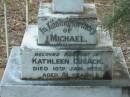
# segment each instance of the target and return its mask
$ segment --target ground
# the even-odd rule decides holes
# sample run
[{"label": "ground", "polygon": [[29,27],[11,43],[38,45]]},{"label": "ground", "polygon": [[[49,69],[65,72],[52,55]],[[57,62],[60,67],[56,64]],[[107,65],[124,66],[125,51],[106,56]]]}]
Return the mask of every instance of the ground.
[{"label": "ground", "polygon": [[[26,22],[25,15],[25,4],[26,6],[25,0],[8,0],[8,8],[7,12],[8,18],[8,24],[9,40],[9,45],[10,51],[13,46],[20,46],[23,36],[25,29]],[[3,67],[6,63],[6,49],[5,38],[4,23],[3,6],[2,0],[0,0],[0,53],[0,67]],[[112,11],[112,0],[96,0],[97,11],[98,15],[98,20],[99,22],[103,20],[104,16],[111,13]],[[39,4],[38,0],[31,0],[34,1],[30,4],[29,13],[29,24],[36,23],[38,8]],[[119,33],[115,35],[116,41],[114,41],[114,45],[120,46],[125,44],[127,42],[123,39],[126,37],[126,34],[123,34],[124,36],[120,36],[123,35]],[[90,1],[95,1],[93,0],[87,0]],[[124,51],[126,50],[125,48]]]}]

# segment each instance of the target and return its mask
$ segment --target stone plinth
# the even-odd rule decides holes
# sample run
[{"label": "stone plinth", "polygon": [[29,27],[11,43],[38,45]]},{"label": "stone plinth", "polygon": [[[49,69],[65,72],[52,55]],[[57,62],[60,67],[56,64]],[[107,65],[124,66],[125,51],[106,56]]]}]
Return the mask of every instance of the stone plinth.
[{"label": "stone plinth", "polygon": [[[47,81],[43,80],[45,81],[36,80],[38,81],[30,80],[22,80],[20,79],[21,71],[20,47],[14,47],[12,51],[9,59],[8,62],[3,78],[1,82],[1,88],[0,86],[1,92],[0,90],[1,95],[0,96],[3,97],[30,97],[34,96],[39,97],[43,97],[43,95],[47,97],[78,97],[82,95],[82,97],[104,97],[105,94],[105,96],[106,97],[129,97],[130,95],[130,89],[128,88],[130,85],[130,82],[128,77],[125,78],[125,81],[123,77],[118,78],[121,80],[118,80],[118,79],[111,81],[86,81],[82,80],[78,81],[73,80],[69,81]],[[118,73],[123,74],[124,74],[123,71],[118,71]],[[119,68],[120,66],[120,64],[115,65]],[[116,49],[115,47],[116,52],[118,50],[118,48]],[[118,62],[120,61],[118,57]],[[123,87],[127,87],[127,88],[121,88]],[[122,64],[121,64],[122,66],[124,65]],[[126,75],[125,75],[123,76],[128,76]],[[106,95],[106,94],[108,94],[110,95]],[[123,67],[122,69],[124,69]],[[51,90],[51,94],[50,92]]]}]

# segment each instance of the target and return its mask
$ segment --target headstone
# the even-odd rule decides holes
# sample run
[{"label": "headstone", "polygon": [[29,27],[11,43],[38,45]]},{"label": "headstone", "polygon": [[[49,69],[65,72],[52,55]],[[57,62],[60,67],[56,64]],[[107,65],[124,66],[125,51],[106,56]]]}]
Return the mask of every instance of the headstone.
[{"label": "headstone", "polygon": [[84,0],[52,0],[52,6],[53,12],[57,12],[66,13],[73,13],[71,12],[75,13],[79,13],[83,12],[83,5],[84,1],[83,3]]},{"label": "headstone", "polygon": [[[67,14],[59,13],[55,14],[51,12],[50,7],[51,9],[51,5],[49,4],[41,4],[41,5],[38,16],[38,44],[41,45],[60,45],[64,46],[69,45],[96,45],[97,41],[96,31],[97,29],[97,24],[96,9],[94,4],[87,4],[84,9],[85,10],[83,14]],[[69,2],[68,0],[63,0],[64,1]],[[74,0],[70,0],[70,3],[72,1]],[[77,0],[74,2],[79,1]],[[61,2],[62,0],[61,0],[59,1]]]},{"label": "headstone", "polygon": [[106,32],[100,32],[99,38],[97,31],[97,24],[96,9],[94,4],[83,4],[83,0],[53,0],[51,4],[46,3],[41,5],[39,10],[38,19],[38,25],[28,26],[25,34],[20,48],[13,49],[9,59],[7,67],[5,71],[4,76],[1,83],[1,97],[30,97],[34,96],[38,97],[42,97],[43,95],[47,97],[80,97],[104,97],[105,94],[108,97],[129,97],[129,91],[126,87],[130,86],[130,77],[127,66],[124,59],[122,52],[120,48],[112,48],[112,47],[109,35],[106,35]]},{"label": "headstone", "polygon": [[[37,26],[30,26],[26,31],[25,36],[24,36],[21,48],[22,67],[22,79],[42,79],[50,80],[48,79],[55,80],[60,80],[58,79],[66,80],[70,80],[74,79],[77,80],[81,79],[86,80],[100,80],[98,79],[107,80],[111,80],[112,78],[112,63],[113,65],[112,59],[113,61],[112,49],[106,47],[106,48],[99,47],[95,48],[88,49],[84,48],[80,49],[69,49],[59,48],[48,46],[43,46],[37,45],[36,37],[38,36],[37,33],[38,33]],[[107,38],[108,37],[104,38],[107,39]]]}]

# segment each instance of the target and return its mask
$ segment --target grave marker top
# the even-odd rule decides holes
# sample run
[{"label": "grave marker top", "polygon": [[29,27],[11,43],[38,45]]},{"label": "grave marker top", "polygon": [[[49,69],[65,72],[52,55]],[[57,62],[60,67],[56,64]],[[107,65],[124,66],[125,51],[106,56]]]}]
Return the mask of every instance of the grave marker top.
[{"label": "grave marker top", "polygon": [[57,12],[66,13],[79,13],[83,12],[83,6],[84,0],[52,0],[52,8],[53,12]]}]

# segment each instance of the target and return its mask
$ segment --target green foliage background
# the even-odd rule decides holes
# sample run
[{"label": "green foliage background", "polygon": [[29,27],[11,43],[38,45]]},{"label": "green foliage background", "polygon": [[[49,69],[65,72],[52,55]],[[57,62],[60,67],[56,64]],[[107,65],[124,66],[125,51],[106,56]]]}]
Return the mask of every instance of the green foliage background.
[{"label": "green foliage background", "polygon": [[104,24],[104,25],[107,30],[111,30],[121,28],[123,28],[123,31],[128,32],[130,32],[130,0],[113,0],[113,14],[109,16],[105,17]]}]

